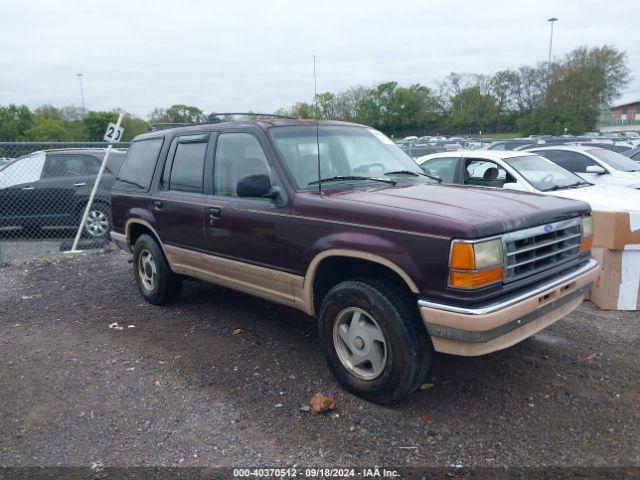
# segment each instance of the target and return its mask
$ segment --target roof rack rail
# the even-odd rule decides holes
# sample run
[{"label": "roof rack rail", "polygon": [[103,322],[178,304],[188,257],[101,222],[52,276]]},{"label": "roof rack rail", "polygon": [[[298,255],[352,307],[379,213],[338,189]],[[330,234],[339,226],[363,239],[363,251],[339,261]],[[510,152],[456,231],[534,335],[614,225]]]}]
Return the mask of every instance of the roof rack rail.
[{"label": "roof rack rail", "polygon": [[149,131],[154,131],[173,128],[188,126],[197,125],[197,123],[154,123],[149,125]]},{"label": "roof rack rail", "polygon": [[249,117],[264,117],[271,118],[292,119],[296,119],[296,117],[276,114],[249,112],[224,112],[222,113],[212,113],[207,116],[208,121],[204,122],[184,123],[154,123],[149,126],[149,131],[154,131],[173,128],[198,125],[202,125],[214,123],[221,123],[227,121],[220,118],[222,116],[236,116],[241,115]]},{"label": "roof rack rail", "polygon": [[296,119],[295,117],[283,115],[275,114],[264,113],[248,112],[215,112],[208,115],[209,123],[219,123],[224,121],[218,117],[225,116],[236,116],[241,115],[249,117],[268,117],[273,118],[292,119]]}]

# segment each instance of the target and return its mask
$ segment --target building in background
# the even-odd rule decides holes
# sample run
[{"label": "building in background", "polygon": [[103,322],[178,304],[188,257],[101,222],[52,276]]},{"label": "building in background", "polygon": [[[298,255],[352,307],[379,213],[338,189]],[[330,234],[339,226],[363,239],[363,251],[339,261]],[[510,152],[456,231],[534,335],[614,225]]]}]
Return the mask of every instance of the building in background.
[{"label": "building in background", "polygon": [[627,101],[613,105],[610,108],[611,118],[614,123],[621,125],[640,123],[640,98],[635,100]]}]

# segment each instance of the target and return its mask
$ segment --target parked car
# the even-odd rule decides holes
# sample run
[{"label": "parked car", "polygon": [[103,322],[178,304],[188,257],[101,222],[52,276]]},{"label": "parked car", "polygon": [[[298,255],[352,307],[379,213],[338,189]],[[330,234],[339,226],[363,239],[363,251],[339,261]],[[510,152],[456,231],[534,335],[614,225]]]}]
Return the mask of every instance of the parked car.
[{"label": "parked car", "polygon": [[640,147],[636,148],[630,149],[622,153],[623,155],[628,157],[637,162],[640,162]]},{"label": "parked car", "polygon": [[528,138],[526,139],[518,139],[501,141],[497,141],[492,143],[487,146],[487,150],[513,150],[519,147],[529,147],[534,146],[540,143],[545,144],[544,140],[540,140]]},{"label": "parked car", "polygon": [[541,155],[567,169],[593,184],[614,185],[635,188],[640,188],[640,165],[627,157],[618,153],[605,149],[587,146],[564,146],[555,146],[534,148],[527,150]]},{"label": "parked car", "polygon": [[445,151],[445,148],[443,147],[432,145],[416,144],[412,145],[406,146],[402,148],[405,153],[411,157],[415,158],[432,153],[436,153],[438,152]]},{"label": "parked car", "polygon": [[[40,151],[21,157],[7,164],[0,172],[0,227],[20,227],[32,230],[44,227],[77,227],[87,202],[105,153],[105,149],[64,149]],[[107,238],[110,227],[108,208],[109,192],[120,164],[125,154],[123,150],[113,149],[111,154],[84,229],[85,236],[92,238]]]},{"label": "parked car", "polygon": [[426,173],[442,178],[448,183],[525,191],[585,201],[590,204],[592,210],[605,211],[633,211],[640,212],[640,192],[623,187],[608,185],[594,185],[546,158],[529,152],[474,151],[470,152],[441,153],[429,155],[420,158],[416,161]]},{"label": "parked car", "polygon": [[275,119],[271,120],[209,124],[147,133],[134,138],[110,195],[113,225],[111,236],[118,246],[133,253],[133,274],[142,297],[151,304],[164,304],[178,297],[184,276],[206,280],[318,315],[320,342],[330,368],[340,383],[352,392],[379,403],[392,403],[417,389],[428,372],[432,350],[459,355],[481,355],[511,346],[568,314],[579,305],[597,275],[597,262],[589,258],[592,230],[588,203],[520,192],[487,190],[438,184],[382,133],[364,126],[341,122]]},{"label": "parked car", "polygon": [[613,151],[618,153],[622,153],[622,154],[632,148],[632,145],[625,142],[615,142],[617,143],[611,142],[576,142],[577,145],[581,145],[589,147],[593,147],[602,148]]}]

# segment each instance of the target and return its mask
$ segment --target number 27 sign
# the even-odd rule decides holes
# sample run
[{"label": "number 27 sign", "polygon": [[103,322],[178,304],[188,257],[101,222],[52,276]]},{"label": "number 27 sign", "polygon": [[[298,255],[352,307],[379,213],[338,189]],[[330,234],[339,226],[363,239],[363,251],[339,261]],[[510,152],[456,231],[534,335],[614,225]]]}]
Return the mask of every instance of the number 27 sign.
[{"label": "number 27 sign", "polygon": [[123,133],[124,129],[115,124],[110,122],[108,126],[104,136],[104,140],[108,142],[117,142],[121,140]]}]

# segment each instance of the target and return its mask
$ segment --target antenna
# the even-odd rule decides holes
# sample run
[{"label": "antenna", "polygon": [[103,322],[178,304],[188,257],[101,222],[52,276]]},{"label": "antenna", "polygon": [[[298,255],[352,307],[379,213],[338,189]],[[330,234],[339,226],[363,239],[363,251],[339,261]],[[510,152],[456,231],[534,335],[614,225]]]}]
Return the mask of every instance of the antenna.
[{"label": "antenna", "polygon": [[316,128],[317,157],[318,183],[318,192],[322,194],[322,186],[321,182],[322,178],[321,173],[320,148],[319,141],[319,113],[318,104],[317,87],[316,64],[316,56],[314,53],[313,58],[313,64],[314,86],[314,100],[315,106]]}]

